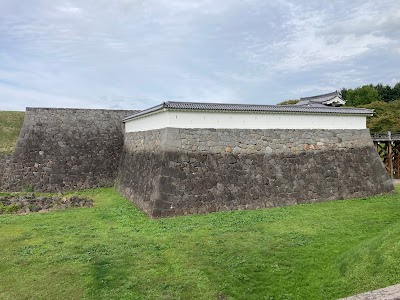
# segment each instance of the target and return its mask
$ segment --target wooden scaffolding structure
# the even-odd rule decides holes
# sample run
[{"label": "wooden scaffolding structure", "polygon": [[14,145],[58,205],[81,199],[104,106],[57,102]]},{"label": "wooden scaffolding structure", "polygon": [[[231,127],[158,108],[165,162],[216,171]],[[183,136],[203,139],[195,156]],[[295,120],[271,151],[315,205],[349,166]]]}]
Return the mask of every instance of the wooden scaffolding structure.
[{"label": "wooden scaffolding structure", "polygon": [[389,132],[387,133],[375,133],[371,134],[372,139],[377,150],[379,155],[381,158],[385,166],[387,171],[392,179],[400,179],[400,133],[393,133]]}]

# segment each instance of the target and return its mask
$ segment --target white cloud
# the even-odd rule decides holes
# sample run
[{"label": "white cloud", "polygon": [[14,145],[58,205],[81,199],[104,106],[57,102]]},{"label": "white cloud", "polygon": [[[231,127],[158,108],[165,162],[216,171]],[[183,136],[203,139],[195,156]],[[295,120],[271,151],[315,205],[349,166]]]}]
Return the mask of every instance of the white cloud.
[{"label": "white cloud", "polygon": [[72,6],[70,3],[66,3],[66,4],[59,6],[56,9],[61,12],[64,13],[75,15],[80,15],[82,13],[82,9],[76,6]]},{"label": "white cloud", "polygon": [[276,69],[282,71],[298,71],[313,67],[317,65],[321,65],[343,61],[365,53],[374,48],[382,47],[390,44],[391,40],[385,37],[382,37],[371,34],[367,34],[362,36],[348,35],[340,37],[334,37],[332,41],[327,40],[326,38],[315,35],[315,33],[306,33],[301,36],[299,32],[298,38],[286,44],[287,54],[276,64]]},{"label": "white cloud", "polygon": [[337,90],[337,87],[332,85],[304,85],[304,86],[297,88],[293,91],[291,92],[295,92],[293,93],[302,97],[308,94],[313,93],[324,93],[327,91],[333,91]]},{"label": "white cloud", "polygon": [[[295,93],[313,93],[336,87],[360,85],[375,80],[390,83],[400,67],[398,59],[400,6],[397,0],[384,0],[378,5],[372,1],[331,2],[323,4],[318,1],[294,1],[284,0],[269,2],[258,0],[197,1],[185,0],[80,0],[46,0],[26,2],[23,6],[12,0],[2,0],[0,5],[0,109],[22,108],[28,104],[39,106],[144,108],[166,100],[220,101],[227,102],[266,101],[296,96]],[[369,61],[365,58],[373,54],[375,59]],[[386,66],[375,62],[383,60]]]},{"label": "white cloud", "polygon": [[383,47],[399,45],[399,41],[386,36],[385,29],[391,20],[397,20],[396,16],[400,14],[400,6],[391,11],[386,17],[380,6],[372,6],[370,2],[363,5],[356,5],[355,10],[349,9],[349,15],[342,16],[336,15],[334,11],[321,8],[311,8],[303,4],[296,5],[287,1],[280,2],[288,9],[282,27],[286,30],[282,39],[277,41],[264,41],[259,37],[254,37],[254,42],[246,46],[244,53],[244,57],[254,64],[261,64],[279,71],[302,71],[319,66],[345,61],[365,54],[375,49],[382,49]]},{"label": "white cloud", "polygon": [[34,90],[17,87],[9,86],[4,84],[0,84],[0,96],[1,94],[0,106],[2,110],[22,110],[26,107],[35,107],[39,106],[44,107],[66,107],[70,108],[81,107],[96,108],[96,105],[91,100],[68,97],[58,94],[54,94],[46,93]]}]

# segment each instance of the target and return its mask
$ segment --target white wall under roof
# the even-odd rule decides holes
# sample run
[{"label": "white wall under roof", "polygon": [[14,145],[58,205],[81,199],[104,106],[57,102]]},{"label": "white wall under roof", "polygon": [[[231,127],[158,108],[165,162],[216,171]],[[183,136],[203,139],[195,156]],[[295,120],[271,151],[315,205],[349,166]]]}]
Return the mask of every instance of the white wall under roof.
[{"label": "white wall under roof", "polygon": [[163,111],[141,116],[141,117],[129,120],[125,124],[125,132],[133,132],[159,129],[168,127],[177,128],[195,128],[254,129],[366,129],[366,116],[341,115],[325,114],[321,115],[313,114],[299,114],[278,113],[234,112],[216,112],[194,111],[181,111],[163,110]]}]

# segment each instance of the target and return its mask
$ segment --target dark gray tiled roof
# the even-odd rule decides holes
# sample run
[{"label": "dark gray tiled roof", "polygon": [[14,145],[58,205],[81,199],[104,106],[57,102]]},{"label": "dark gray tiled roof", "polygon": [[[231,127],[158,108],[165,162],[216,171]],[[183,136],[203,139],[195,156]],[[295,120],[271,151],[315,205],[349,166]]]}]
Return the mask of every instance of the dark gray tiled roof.
[{"label": "dark gray tiled roof", "polygon": [[339,99],[343,100],[341,93],[339,91],[335,91],[335,92],[319,95],[308,97],[300,98],[300,100],[296,105],[300,106],[304,105],[311,106],[325,105],[327,101],[334,99],[336,97],[341,98]]},{"label": "dark gray tiled roof", "polygon": [[342,98],[340,93],[337,91],[334,92],[320,95],[319,95],[307,97],[300,98],[300,100],[318,100],[318,102],[322,102],[330,100],[338,96],[341,98]]},{"label": "dark gray tiled roof", "polygon": [[164,109],[191,111],[209,111],[254,112],[288,113],[303,114],[325,114],[348,115],[372,115],[374,111],[362,108],[318,106],[314,107],[310,106],[282,105],[263,105],[241,104],[211,103],[189,102],[182,102],[168,101],[137,113],[124,119],[123,121],[127,121],[131,119]]}]

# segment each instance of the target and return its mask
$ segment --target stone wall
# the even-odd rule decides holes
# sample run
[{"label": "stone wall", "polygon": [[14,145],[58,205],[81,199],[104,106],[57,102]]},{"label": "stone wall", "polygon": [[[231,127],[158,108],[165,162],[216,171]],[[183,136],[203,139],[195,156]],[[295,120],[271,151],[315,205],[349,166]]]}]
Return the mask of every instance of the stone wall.
[{"label": "stone wall", "polygon": [[[12,166],[12,155],[2,154],[0,154],[0,187],[4,186],[3,185],[3,177],[6,178],[6,174],[10,171],[9,170]],[[1,188],[0,190],[1,192]]]},{"label": "stone wall", "polygon": [[119,191],[130,200],[140,200],[135,202],[140,208],[151,216],[154,204],[161,199],[160,193],[160,189],[161,168],[164,154],[163,150],[164,146],[165,131],[160,130],[137,132],[134,134],[125,134],[124,150],[122,156],[118,179]]},{"label": "stone wall", "polygon": [[120,192],[147,212],[151,217],[157,217],[240,209],[252,209],[308,202],[312,202],[368,196],[393,191],[393,186],[373,145],[368,130],[266,130],[212,129],[181,129],[168,128],[159,130],[125,134],[125,143],[119,176]]},{"label": "stone wall", "polygon": [[27,189],[32,189],[36,191],[58,191],[89,188],[113,185],[117,174],[123,143],[123,128],[122,119],[137,111],[109,110],[73,109],[27,108],[23,125],[12,159],[5,163],[5,159],[0,159],[0,190],[7,191],[17,191]]}]

